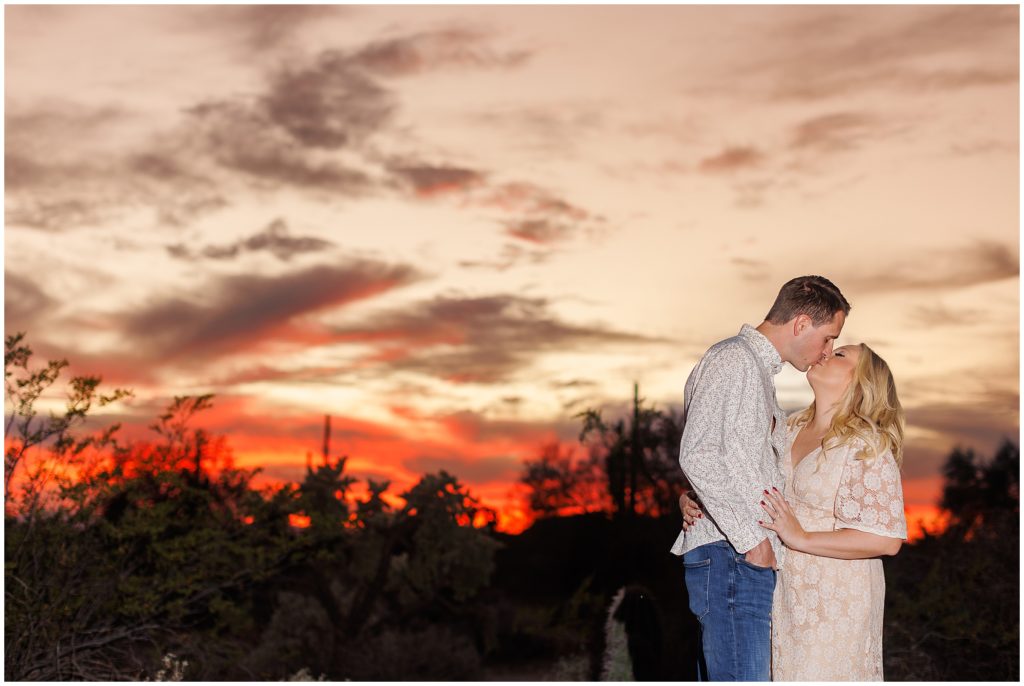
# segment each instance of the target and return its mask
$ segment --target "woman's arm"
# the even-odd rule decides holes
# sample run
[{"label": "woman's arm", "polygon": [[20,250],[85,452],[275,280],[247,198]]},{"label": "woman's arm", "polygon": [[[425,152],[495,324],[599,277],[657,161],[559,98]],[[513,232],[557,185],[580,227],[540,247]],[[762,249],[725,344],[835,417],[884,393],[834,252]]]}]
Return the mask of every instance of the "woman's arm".
[{"label": "woman's arm", "polygon": [[788,503],[776,489],[771,492],[765,491],[765,498],[760,505],[771,518],[770,522],[759,522],[763,527],[775,531],[789,548],[809,554],[840,559],[862,559],[876,557],[882,555],[895,555],[903,544],[901,539],[874,534],[854,529],[841,529],[836,531],[818,532],[808,532],[803,529]]},{"label": "woman's arm", "polygon": [[808,554],[841,559],[860,559],[876,557],[882,555],[895,555],[902,546],[903,540],[852,529],[841,529],[836,531],[826,532],[804,532],[803,536],[792,548]]}]

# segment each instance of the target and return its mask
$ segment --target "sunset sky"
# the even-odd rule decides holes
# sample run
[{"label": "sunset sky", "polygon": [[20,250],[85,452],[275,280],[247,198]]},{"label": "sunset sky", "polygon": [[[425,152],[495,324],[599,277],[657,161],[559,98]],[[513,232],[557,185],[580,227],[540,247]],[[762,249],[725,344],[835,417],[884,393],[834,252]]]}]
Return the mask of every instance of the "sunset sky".
[{"label": "sunset sky", "polygon": [[[110,409],[103,421],[125,421],[127,437],[137,437],[175,394],[216,393],[202,426],[228,436],[239,466],[262,466],[268,479],[302,479],[307,452],[319,453],[324,414],[332,415],[334,454],[348,454],[354,476],[392,479],[396,493],[425,472],[448,468],[489,504],[508,509],[522,464],[547,440],[575,441],[581,409],[594,407],[612,417],[626,408],[636,380],[644,397],[660,407],[680,405],[686,376],[706,347],[762,319],[781,284],[793,276],[817,272],[834,280],[854,306],[839,343],[867,342],[890,363],[909,419],[903,480],[911,516],[935,504],[941,489],[940,465],[955,444],[988,454],[1019,430],[1019,52],[1017,6],[698,7],[526,6],[88,7],[6,6],[5,11],[5,330],[25,332],[39,359],[68,357],[72,373],[103,375],[105,385],[131,387],[137,397]],[[788,366],[777,379],[780,403],[790,411],[812,398],[803,375]]]}]

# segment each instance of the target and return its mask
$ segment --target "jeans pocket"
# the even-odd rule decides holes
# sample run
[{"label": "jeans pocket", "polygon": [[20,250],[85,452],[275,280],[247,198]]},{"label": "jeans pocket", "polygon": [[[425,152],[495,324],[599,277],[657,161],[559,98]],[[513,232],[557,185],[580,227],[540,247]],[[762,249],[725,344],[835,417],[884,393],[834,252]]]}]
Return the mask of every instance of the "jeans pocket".
[{"label": "jeans pocket", "polygon": [[710,609],[709,595],[711,571],[711,558],[686,563],[684,555],[684,571],[690,611],[701,621]]},{"label": "jeans pocket", "polygon": [[745,554],[736,554],[736,560],[739,565],[743,565],[751,569],[761,572],[774,572],[774,569],[770,567],[764,567],[751,563],[745,559]]},{"label": "jeans pocket", "polygon": [[753,616],[767,621],[771,614],[773,597],[777,579],[776,571],[769,567],[762,567],[753,564],[743,559],[743,555],[736,555],[736,574],[737,592],[735,608],[738,613]]}]

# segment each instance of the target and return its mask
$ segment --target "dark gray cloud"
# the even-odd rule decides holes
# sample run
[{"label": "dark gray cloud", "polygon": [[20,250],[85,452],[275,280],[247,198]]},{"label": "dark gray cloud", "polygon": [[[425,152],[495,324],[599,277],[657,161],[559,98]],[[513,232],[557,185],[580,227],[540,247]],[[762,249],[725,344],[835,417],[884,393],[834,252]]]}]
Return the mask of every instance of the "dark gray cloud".
[{"label": "dark gray cloud", "polygon": [[828,152],[853,148],[870,133],[876,124],[875,118],[864,113],[854,112],[837,112],[819,116],[803,121],[795,127],[791,145],[798,149],[811,149]]},{"label": "dark gray cloud", "polygon": [[912,129],[913,124],[893,116],[881,117],[868,112],[839,110],[820,114],[798,121],[787,131],[782,132],[777,140],[759,146],[731,146],[698,161],[696,168],[701,173],[726,177],[732,183],[736,208],[751,209],[762,206],[772,190],[800,189],[822,177],[823,165],[827,164],[831,156],[896,137]]},{"label": "dark gray cloud", "polygon": [[[180,226],[222,207],[241,186],[261,192],[286,187],[345,197],[399,189],[420,196],[451,190],[466,190],[485,184],[486,174],[457,164],[423,164],[415,153],[380,155],[374,138],[390,127],[399,102],[379,79],[441,68],[512,68],[528,58],[528,53],[496,51],[483,34],[456,29],[411,34],[350,49],[323,50],[309,58],[288,57],[269,73],[264,86],[251,96],[233,96],[199,102],[183,109],[180,125],[121,151],[97,134],[117,131],[116,126],[134,115],[115,107],[87,109],[68,104],[8,111],[6,163],[9,195],[6,210],[9,223],[53,230],[107,223],[129,210],[151,206],[161,223]],[[320,8],[263,7],[203,8],[183,13],[186,26],[202,19],[218,30],[237,22],[257,45],[277,43],[303,24],[328,12]],[[179,246],[171,246],[172,255],[188,254]],[[50,146],[58,146],[64,154],[54,155]]]},{"label": "dark gray cloud", "polygon": [[[752,209],[762,206],[772,190],[802,189],[823,176],[822,171],[832,156],[871,144],[875,145],[910,131],[914,124],[892,116],[882,117],[867,112],[842,110],[820,114],[798,121],[782,135],[777,143],[757,148],[746,146],[728,148],[716,155],[701,160],[697,168],[701,173],[731,176],[735,199],[735,205],[742,209]],[[812,196],[823,191],[808,191]]]},{"label": "dark gray cloud", "polygon": [[303,29],[312,24],[331,20],[336,17],[342,19],[353,10],[349,7],[334,5],[295,5],[274,4],[270,5],[201,5],[173,6],[173,11],[161,17],[168,31],[213,33],[221,46],[235,51],[240,58],[251,62],[262,60],[289,50],[297,50],[304,46]]},{"label": "dark gray cloud", "polygon": [[[729,87],[735,89],[736,74],[740,80],[769,78],[762,95],[781,100],[809,100],[840,96],[848,98],[856,93],[871,90],[919,91],[954,90],[980,86],[1016,84],[1018,77],[1017,42],[1019,9],[1013,6],[976,6],[859,7],[812,10],[809,17],[807,8],[790,8],[776,13],[782,21],[768,33],[773,38],[758,51],[756,42],[749,43],[756,55],[730,72]],[[931,68],[921,66],[929,59],[934,64],[940,56],[953,67]],[[724,92],[725,86],[717,85],[710,88]]]},{"label": "dark gray cloud", "polygon": [[506,243],[497,257],[490,260],[464,260],[457,263],[460,267],[471,269],[482,269],[503,272],[513,267],[524,263],[531,264],[541,264],[547,261],[551,255],[550,251],[540,248],[537,244],[527,243],[525,245]]},{"label": "dark gray cloud", "polygon": [[735,196],[735,206],[742,209],[754,209],[763,205],[768,192],[772,189],[782,185],[777,177],[763,176],[744,178],[733,185]]},{"label": "dark gray cloud", "polygon": [[325,50],[310,64],[296,67],[285,65],[272,77],[268,92],[262,99],[261,106],[271,121],[287,131],[304,146],[329,149],[358,146],[372,134],[388,124],[397,106],[394,96],[377,81],[374,77],[400,76],[453,65],[476,68],[511,67],[522,63],[528,56],[526,52],[497,53],[484,44],[482,35],[462,30],[449,30],[420,33],[372,43],[358,50]]},{"label": "dark gray cloud", "polygon": [[926,428],[941,434],[954,443],[966,445],[990,445],[999,441],[1004,437],[1013,437],[1019,433],[1019,419],[1017,415],[1018,396],[1014,395],[1012,403],[1002,402],[999,397],[979,405],[957,404],[930,404],[907,409],[907,424],[920,428]]},{"label": "dark gray cloud", "polygon": [[532,243],[543,245],[555,243],[564,240],[573,234],[575,227],[570,225],[555,222],[545,219],[528,219],[517,221],[509,221],[505,223],[507,235]]},{"label": "dark gray cloud", "polygon": [[30,228],[56,232],[83,226],[97,226],[111,215],[109,208],[97,203],[91,203],[87,200],[75,198],[49,201],[43,198],[33,197],[13,200],[5,213],[5,221],[9,227],[25,226]]},{"label": "dark gray cloud", "polygon": [[843,275],[839,280],[844,290],[866,292],[929,289],[959,288],[1019,277],[1019,255],[1012,245],[990,241],[976,241],[963,247],[940,250],[923,250],[916,254],[914,261],[897,262],[876,270],[863,270]]},{"label": "dark gray cloud", "polygon": [[155,143],[142,152],[118,152],[102,141],[135,116],[117,107],[84,108],[73,104],[59,103],[18,109],[8,118],[5,157],[7,224],[60,232],[83,226],[101,226],[131,210],[150,206],[162,222],[179,224],[224,206],[227,202],[211,178],[196,170],[195,165],[183,161],[185,154],[173,145]]},{"label": "dark gray cloud", "polygon": [[979,68],[940,70],[907,74],[905,79],[908,89],[921,91],[954,90],[972,87],[1005,85],[1016,84],[1019,80],[1019,69],[1011,66],[991,69]]},{"label": "dark gray cloud", "polygon": [[220,187],[195,177],[180,177],[173,179],[148,179],[146,173],[136,173],[131,162],[114,159],[104,165],[23,164],[16,160],[16,185],[8,190],[5,218],[8,226],[61,232],[83,227],[101,227],[140,207],[149,207],[158,221],[166,225],[179,226],[229,205]]},{"label": "dark gray cloud", "polygon": [[111,105],[91,107],[64,100],[56,101],[48,100],[44,103],[28,106],[18,103],[11,105],[5,115],[5,145],[9,149],[37,152],[48,146],[60,146],[78,141],[84,136],[91,138],[103,137],[115,131],[118,126],[131,121],[136,116],[121,106]]},{"label": "dark gray cloud", "polygon": [[46,292],[34,281],[5,268],[4,279],[4,327],[8,336],[19,331],[33,333],[38,322],[44,321],[58,304],[57,300]]},{"label": "dark gray cloud", "polygon": [[977,324],[989,320],[989,314],[983,310],[972,308],[951,308],[941,303],[916,306],[909,311],[908,316],[913,324],[927,328],[942,326],[964,326]]},{"label": "dark gray cloud", "polygon": [[482,184],[487,176],[483,173],[475,170],[451,166],[411,165],[399,163],[393,163],[389,170],[408,187],[421,196],[428,196],[440,193],[454,191],[464,191]]},{"label": "dark gray cloud", "polygon": [[[565,102],[553,107],[533,106],[514,106],[491,109],[466,116],[473,126],[481,126],[514,140],[517,149],[562,156],[574,155],[589,139],[603,130],[606,124],[605,110],[598,105]],[[631,134],[642,135],[650,132],[638,126]]]},{"label": "dark gray cloud", "polygon": [[514,217],[499,221],[505,234],[516,239],[516,243],[506,244],[499,259],[461,263],[467,267],[483,267],[502,271],[523,261],[538,263],[547,260],[550,256],[553,246],[581,234],[598,235],[605,227],[605,219],[571,203],[553,192],[531,183],[511,182],[494,186],[481,195],[478,202],[486,207],[495,207]]},{"label": "dark gray cloud", "polygon": [[560,389],[569,388],[580,388],[593,387],[597,385],[596,381],[581,379],[572,379],[567,381],[555,381],[551,382],[552,387]]},{"label": "dark gray cloud", "polygon": [[[67,359],[70,363],[69,371],[62,378],[66,379],[73,375],[98,376],[102,378],[104,393],[115,387],[135,389],[140,385],[148,386],[158,383],[159,371],[152,358],[144,355],[139,350],[123,350],[115,353],[82,351],[79,347],[80,341],[73,335],[69,335],[52,324],[56,323],[63,324],[65,320],[43,316],[29,320],[26,326],[11,327],[10,316],[5,313],[5,326],[8,334],[19,332],[26,332],[26,341],[33,351],[31,367],[43,366],[47,360]],[[149,421],[154,414],[143,416],[134,413],[129,419],[138,422]],[[101,418],[103,425],[119,420],[116,415],[103,414]]]},{"label": "dark gray cloud", "polygon": [[246,33],[246,41],[253,50],[263,50],[278,47],[300,29],[312,22],[330,17],[345,11],[344,7],[325,5],[242,5],[231,7],[217,7],[216,11],[227,21],[241,26]]},{"label": "dark gray cloud", "polygon": [[[44,141],[46,135],[53,135],[55,144],[60,146],[66,119],[45,110],[38,110],[39,124],[35,124],[31,114],[15,117],[17,123],[8,122],[5,155],[5,219],[8,226],[23,226],[50,231],[62,230],[84,225],[98,224],[126,203],[124,198],[112,198],[101,192],[114,170],[107,165],[84,161],[73,162],[42,155],[38,150],[39,144],[30,140],[35,136]],[[61,121],[61,126],[53,126],[53,120]]]},{"label": "dark gray cloud", "polygon": [[734,257],[730,261],[739,268],[743,279],[750,281],[765,281],[771,276],[771,266],[765,261],[739,257]]},{"label": "dark gray cloud", "polygon": [[334,383],[343,369],[338,366],[313,366],[298,368],[279,368],[264,364],[256,365],[212,377],[209,383],[210,388],[232,388],[241,384],[255,383],[284,380],[291,384],[301,384],[320,385]]},{"label": "dark gray cloud", "polygon": [[419,33],[371,43],[351,56],[351,63],[377,75],[389,77],[407,76],[444,67],[497,68],[513,68],[524,64],[531,56],[530,51],[520,50],[500,52],[485,43],[486,36],[481,33],[458,28]]},{"label": "dark gray cloud", "polygon": [[295,322],[297,318],[335,308],[379,294],[414,281],[419,275],[410,267],[362,261],[338,266],[319,266],[277,277],[250,275],[227,276],[214,281],[189,296],[166,297],[123,317],[120,326],[127,337],[163,359],[208,358],[264,346],[271,342],[315,343],[330,340],[326,333],[311,325]]},{"label": "dark gray cloud", "polygon": [[172,256],[181,259],[195,260],[201,258],[224,260],[234,259],[243,254],[257,252],[268,252],[284,261],[289,261],[294,255],[312,252],[319,252],[334,246],[333,242],[310,236],[290,236],[286,222],[282,219],[276,218],[261,231],[247,238],[225,245],[209,245],[193,252],[182,244],[168,245],[167,250]]},{"label": "dark gray cloud", "polygon": [[1019,442],[1019,395],[1015,393],[1000,394],[996,393],[986,398],[967,403],[933,403],[907,409],[907,426],[934,431],[934,436],[930,438],[914,438],[907,441],[905,447],[906,457],[903,472],[909,478],[933,476],[941,468],[953,447],[971,448],[983,456],[990,455],[1006,437]]},{"label": "dark gray cloud", "polygon": [[697,166],[700,171],[706,173],[731,173],[759,166],[764,160],[764,154],[756,148],[748,146],[737,146],[727,148],[715,155],[702,159]]},{"label": "dark gray cloud", "polygon": [[[8,111],[5,169],[8,182],[7,220],[12,224],[54,230],[105,223],[128,209],[150,205],[165,224],[180,225],[226,205],[234,174],[259,190],[287,186],[340,195],[359,195],[399,184],[420,194],[446,183],[466,183],[483,175],[457,167],[404,166],[392,172],[380,165],[366,147],[370,138],[390,125],[397,103],[392,93],[377,82],[375,72],[387,71],[384,44],[375,44],[358,51],[323,51],[311,60],[283,63],[269,76],[264,91],[253,96],[201,102],[185,109],[181,126],[125,152],[96,143],[94,152],[83,149],[82,141],[97,141],[133,115],[115,107],[87,109],[66,103]],[[430,60],[478,67],[502,61],[478,56],[468,47],[475,39],[466,34],[440,32],[413,36],[406,42]],[[227,10],[260,27],[261,40],[277,40],[267,33],[280,21],[300,23],[317,14],[284,8],[240,8]],[[342,163],[333,152],[348,151],[350,161]],[[63,154],[53,155],[53,145]]]},{"label": "dark gray cloud", "polygon": [[379,346],[378,352],[369,360],[390,369],[408,369],[457,382],[488,383],[502,380],[529,366],[533,358],[546,352],[573,349],[595,350],[620,345],[636,346],[669,342],[665,339],[618,331],[599,325],[576,325],[562,322],[549,312],[549,300],[499,295],[482,297],[440,297],[400,310],[382,314],[372,319],[365,326],[336,329],[334,334],[348,340],[374,342]]},{"label": "dark gray cloud", "polygon": [[950,144],[949,151],[955,155],[962,156],[970,156],[992,154],[1010,155],[1017,156],[1019,152],[1019,144],[1006,140],[983,139],[972,141],[959,141]]},{"label": "dark gray cloud", "polygon": [[261,104],[270,121],[284,129],[303,145],[311,147],[333,149],[356,146],[388,122],[396,106],[393,95],[355,67],[347,54],[335,51],[322,52],[312,65],[299,68],[284,67],[272,77],[269,89]]},{"label": "dark gray cloud", "polygon": [[[271,117],[259,108],[241,102],[212,102],[199,105],[189,110],[201,148],[222,166],[250,175],[254,180],[267,182],[275,186],[286,185],[332,191],[338,194],[357,194],[369,190],[370,180],[364,172],[345,167],[329,159],[321,159],[307,151],[301,141],[292,138],[291,132],[277,125]],[[302,135],[313,136],[316,129],[315,114],[310,114],[309,127]],[[334,121],[341,121],[345,116],[338,112]],[[330,122],[319,122],[320,127],[330,127]],[[299,121],[290,122],[296,127],[300,126]]]},{"label": "dark gray cloud", "polygon": [[568,219],[581,220],[591,217],[587,211],[575,205],[549,190],[530,183],[520,182],[502,183],[490,189],[481,202],[485,205],[495,207],[510,212],[520,213],[531,216],[560,216]]},{"label": "dark gray cloud", "polygon": [[269,78],[265,92],[255,97],[203,102],[185,109],[182,124],[147,142],[137,143],[127,151],[103,144],[104,136],[133,115],[115,107],[85,108],[64,102],[8,112],[5,166],[8,182],[7,220],[11,224],[54,230],[106,223],[126,210],[148,205],[164,223],[178,225],[225,206],[234,171],[242,173],[240,179],[263,190],[284,185],[353,196],[371,190],[376,184],[364,170],[349,167],[323,152],[361,146],[372,133],[387,125],[394,103],[391,94],[350,64],[348,58],[328,51],[307,65],[282,67]]},{"label": "dark gray cloud", "polygon": [[127,161],[131,171],[158,181],[169,182],[178,182],[184,180],[198,180],[193,171],[184,164],[182,159],[171,152],[166,150],[161,151],[153,149],[130,156]]},{"label": "dark gray cloud", "polygon": [[4,157],[5,187],[9,192],[19,189],[36,185],[45,182],[52,170],[40,163],[22,155],[8,152]]}]

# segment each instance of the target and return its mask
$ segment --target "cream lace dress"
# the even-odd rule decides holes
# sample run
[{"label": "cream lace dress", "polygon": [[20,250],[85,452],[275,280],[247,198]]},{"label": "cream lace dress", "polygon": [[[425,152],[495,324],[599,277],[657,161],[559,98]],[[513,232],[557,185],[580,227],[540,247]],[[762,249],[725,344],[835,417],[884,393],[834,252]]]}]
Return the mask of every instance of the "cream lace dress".
[{"label": "cream lace dress", "polygon": [[[788,549],[779,575],[773,602],[772,641],[772,681],[882,681],[882,634],[885,584],[881,559],[845,560],[811,555]],[[782,468],[787,478],[785,496],[806,531],[828,531],[850,528],[889,537],[906,538],[906,528],[900,472],[890,451],[885,451],[869,463],[855,459],[864,442],[829,449],[819,467],[820,447],[811,452],[792,469],[792,446],[797,431],[790,430]]]}]

